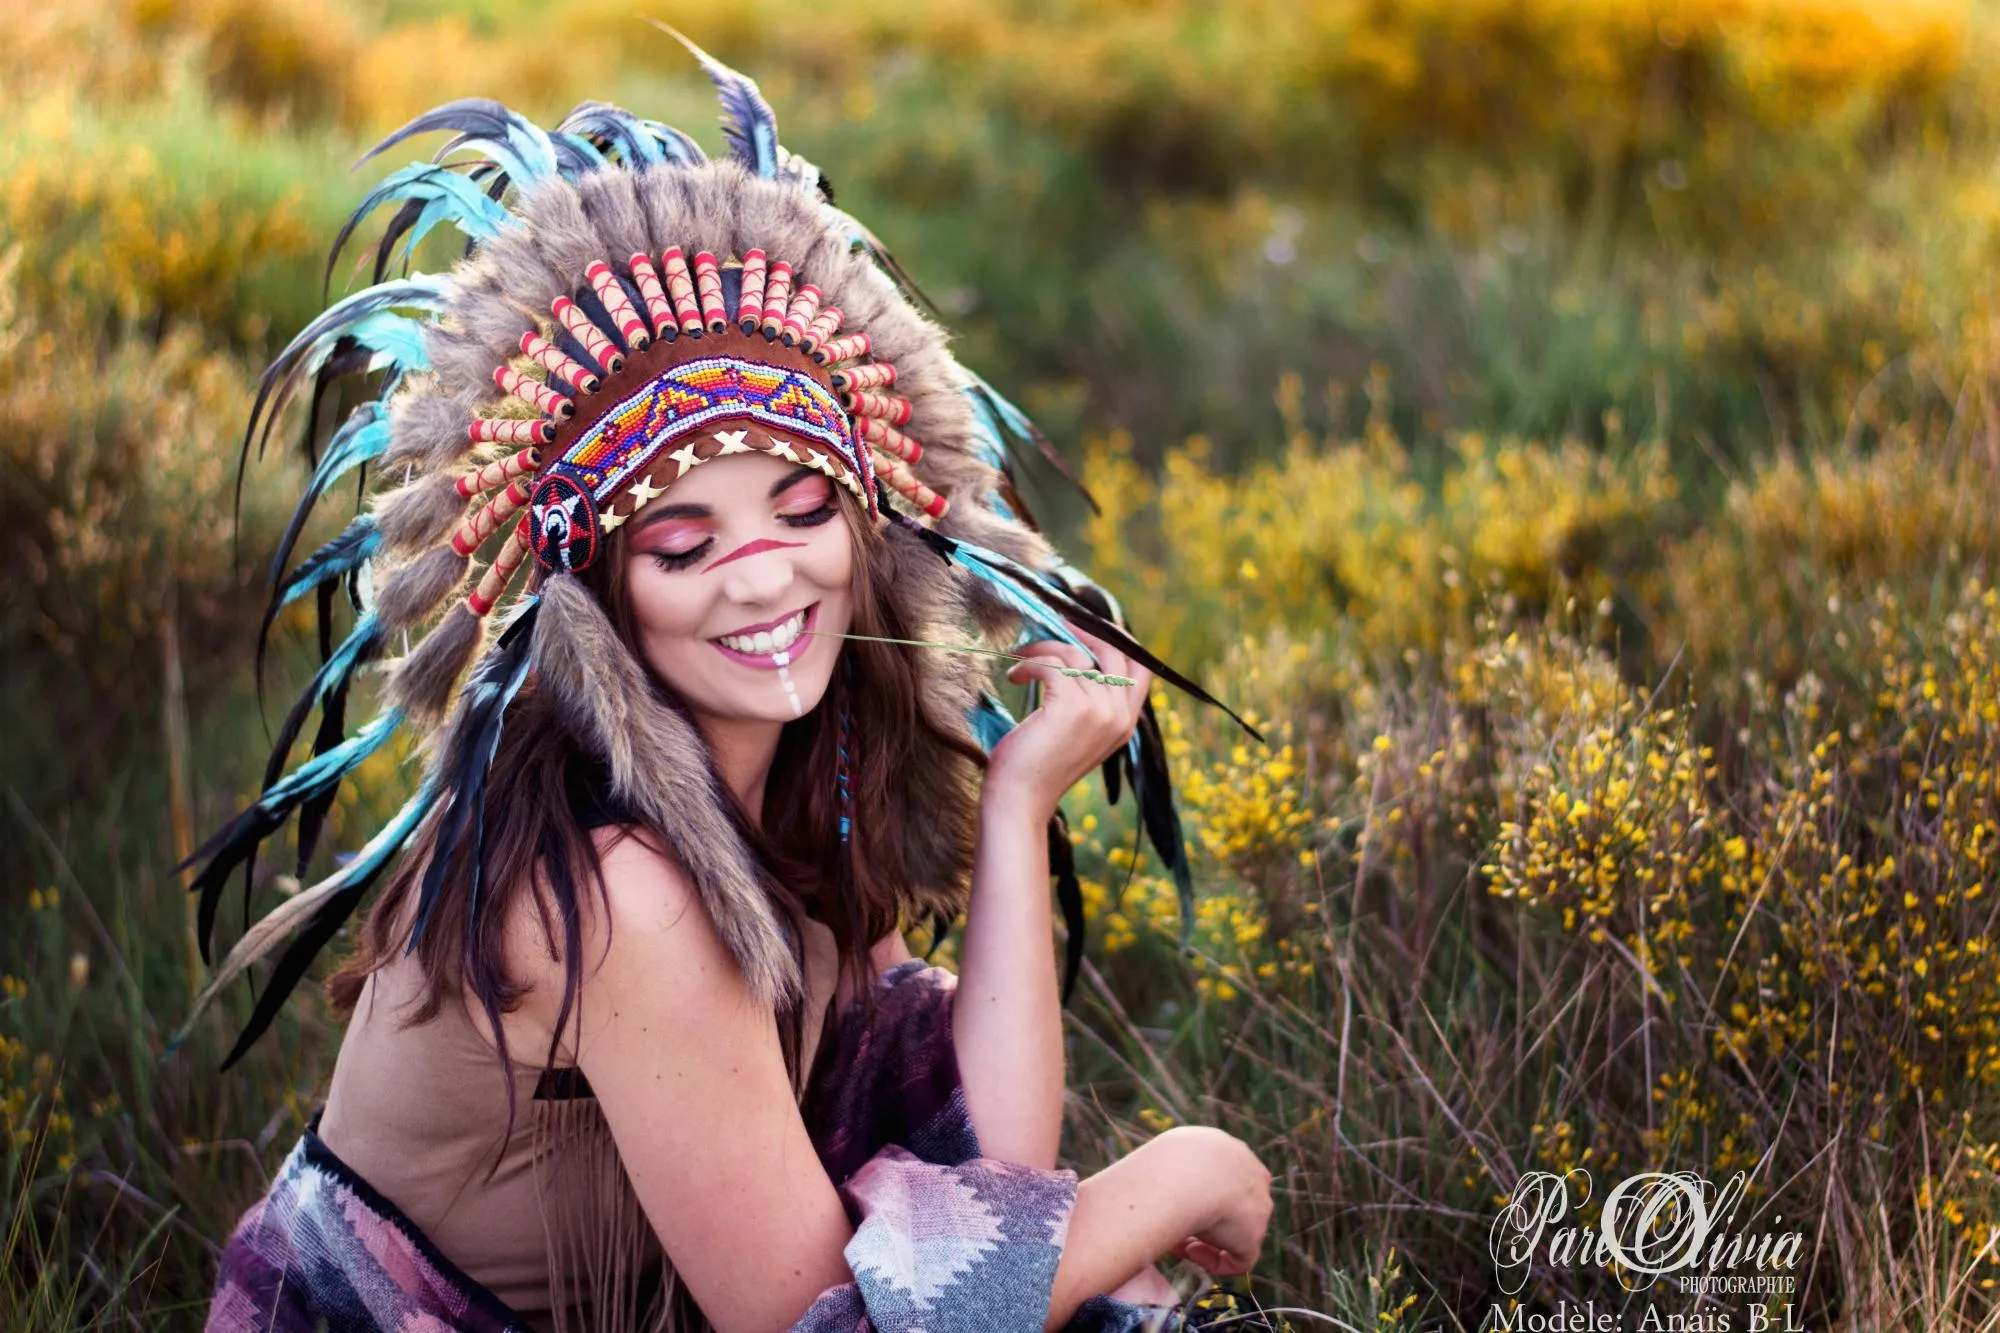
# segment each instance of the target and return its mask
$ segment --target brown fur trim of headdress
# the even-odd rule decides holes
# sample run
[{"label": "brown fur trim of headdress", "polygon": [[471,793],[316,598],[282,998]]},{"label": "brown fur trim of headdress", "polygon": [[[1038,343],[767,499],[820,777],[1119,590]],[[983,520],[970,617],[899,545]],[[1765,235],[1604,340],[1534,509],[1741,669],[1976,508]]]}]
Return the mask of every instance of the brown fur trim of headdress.
[{"label": "brown fur trim of headdress", "polygon": [[612,799],[670,840],[670,851],[692,879],[717,931],[735,957],[754,995],[776,1007],[802,994],[802,978],[762,870],[733,823],[702,738],[692,722],[659,697],[645,671],[622,642],[595,597],[571,575],[547,578],[541,589],[541,620],[536,629],[535,668],[571,734],[606,765]]}]

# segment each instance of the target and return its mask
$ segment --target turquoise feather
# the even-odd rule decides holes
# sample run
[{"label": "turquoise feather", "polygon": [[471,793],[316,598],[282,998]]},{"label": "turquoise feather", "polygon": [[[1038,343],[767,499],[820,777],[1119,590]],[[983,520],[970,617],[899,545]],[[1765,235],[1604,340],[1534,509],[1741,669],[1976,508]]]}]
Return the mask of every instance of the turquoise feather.
[{"label": "turquoise feather", "polygon": [[558,146],[545,131],[493,99],[469,98],[451,102],[418,116],[381,141],[357,162],[357,166],[416,134],[440,130],[457,130],[457,135],[438,151],[437,160],[457,151],[478,151],[493,161],[517,187],[556,177],[561,173]]}]

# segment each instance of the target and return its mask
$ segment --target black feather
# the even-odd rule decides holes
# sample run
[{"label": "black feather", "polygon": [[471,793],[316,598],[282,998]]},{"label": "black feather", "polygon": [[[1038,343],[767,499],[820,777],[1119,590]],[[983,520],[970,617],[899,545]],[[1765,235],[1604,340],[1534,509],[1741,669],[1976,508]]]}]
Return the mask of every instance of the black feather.
[{"label": "black feather", "polygon": [[1041,429],[985,381],[975,376],[968,389],[1011,454],[1017,439],[1024,439],[1033,446],[1037,454],[1054,468],[1084,500],[1094,514],[1102,514],[1101,506],[1092,493]]},{"label": "black feather", "polygon": [[269,787],[251,805],[221,827],[189,857],[173,869],[177,872],[199,864],[203,866],[188,888],[197,896],[197,936],[201,956],[207,961],[217,911],[227,881],[237,866],[251,861],[261,843],[282,827],[299,807],[337,789],[356,765],[381,746],[401,723],[400,712],[385,713],[360,732],[305,763]]},{"label": "black feather", "polygon": [[934,317],[941,317],[941,311],[888,249],[870,230],[847,214],[841,212],[840,216],[850,229],[851,241],[855,248],[864,253],[891,278],[901,293],[912,299]]},{"label": "black feather", "polygon": [[931,913],[929,929],[931,936],[924,955],[926,963],[932,958],[955,923],[954,916],[938,908]]},{"label": "black feather", "polygon": [[708,160],[706,154],[692,138],[683,131],[656,121],[648,120],[643,123],[658,141],[665,160],[679,166],[699,166]]},{"label": "black feather", "polygon": [[716,88],[723,113],[720,127],[734,159],[754,175],[767,179],[777,179],[782,162],[775,113],[753,80],[719,61],[676,30],[655,20],[649,20],[682,43],[703,67]]},{"label": "black feather", "polygon": [[246,1024],[219,1068],[229,1070],[268,1028],[319,952],[336,934],[389,862],[386,857],[372,872],[328,899],[315,913],[279,959]]},{"label": "black feather", "polygon": [[[318,472],[318,458],[314,457],[315,474],[302,494],[273,553],[268,579],[275,590],[302,534],[319,502],[338,474],[334,469],[342,465],[337,457],[329,466],[327,476]],[[359,405],[351,412],[336,433],[330,448],[334,455],[345,454],[352,456],[352,448],[342,449],[366,431],[371,439],[378,435],[387,408],[378,401],[369,401]],[[317,414],[318,402],[316,393],[313,411]]]},{"label": "black feather", "polygon": [[[300,808],[296,833],[297,852],[296,873],[303,880],[319,841],[327,817],[335,800],[337,789],[330,790],[303,803]],[[353,675],[349,673],[332,688],[323,705],[320,724],[316,732],[311,752],[314,757],[323,755],[341,742],[345,734],[346,710]]]},{"label": "black feather", "polygon": [[362,513],[287,575],[281,574],[282,566],[274,567],[272,597],[265,619],[266,630],[285,604],[302,594],[304,590],[353,572],[372,552],[378,540],[376,516],[371,513]]},{"label": "black feather", "polygon": [[[605,159],[586,141],[574,140],[568,135],[559,134],[549,137],[557,157],[559,172],[567,179],[573,180],[584,173],[603,168],[606,164]],[[588,155],[578,146],[579,142],[589,149]]]},{"label": "black feather", "polygon": [[378,543],[376,519],[366,512],[353,519],[345,529],[323,545],[273,588],[257,633],[254,662],[260,700],[270,631],[283,608],[309,588],[319,592],[321,662],[331,656],[330,629],[327,619],[331,609],[331,594],[343,576],[352,576]]},{"label": "black feather", "polygon": [[[438,280],[416,279],[380,284],[343,300],[311,321],[267,367],[260,377],[241,447],[233,497],[232,517],[240,522],[242,490],[253,441],[260,457],[276,423],[296,390],[299,376],[321,341],[333,332],[375,313],[401,306],[435,310],[441,307],[442,289]],[[332,378],[365,370],[375,354],[356,340],[341,335],[314,370],[332,372],[315,375],[322,386]]]},{"label": "black feather", "polygon": [[1047,825],[1048,852],[1051,871],[1056,880],[1057,900],[1063,916],[1066,934],[1064,972],[1061,993],[1062,1004],[1067,1004],[1079,974],[1085,951],[1086,918],[1068,825],[1063,813],[1058,809]]},{"label": "black feather", "polygon": [[585,101],[577,105],[557,126],[558,132],[572,134],[591,140],[601,151],[612,150],[627,165],[638,166],[662,155],[657,142],[642,122],[621,108],[600,101]]},{"label": "black feather", "polygon": [[322,584],[316,590],[316,642],[322,667],[330,660],[333,652],[332,626],[333,622],[332,611],[334,588],[329,584]]},{"label": "black feather", "polygon": [[[1121,795],[1121,781],[1125,770],[1131,763],[1129,746],[1121,746],[1106,757],[1100,769],[1108,804],[1117,806]],[[1107,594],[1093,583],[1070,587],[1071,593],[1081,602],[1106,619],[1122,623],[1122,619]]]},{"label": "black feather", "polygon": [[[415,225],[426,205],[426,200],[414,198],[403,202],[378,241],[373,270],[375,283],[382,281],[394,252],[396,242]],[[323,299],[330,299],[332,274],[340,256],[353,234],[374,208],[365,205],[356,209],[345,219],[329,249],[323,272]]]},{"label": "black feather", "polygon": [[[412,199],[405,202],[391,219],[378,242],[372,270],[372,281],[378,283],[385,279],[393,262],[398,243],[413,230],[427,206],[427,200]],[[468,237],[468,244],[473,243],[474,238]],[[330,256],[329,269],[330,274],[332,260]]]},{"label": "black feather", "polygon": [[434,156],[440,159],[466,141],[481,140],[506,144],[518,154],[519,146],[513,135],[518,131],[525,131],[544,141],[537,147],[549,147],[546,135],[496,100],[487,98],[463,98],[441,105],[414,118],[379,142],[354,163],[358,167],[395,145],[419,134],[437,131],[453,131],[457,136]]},{"label": "black feather", "polygon": [[1138,730],[1138,762],[1131,772],[1133,792],[1147,838],[1175,881],[1180,913],[1180,943],[1184,949],[1191,939],[1195,904],[1192,873],[1186,853],[1184,833],[1174,798],[1164,742],[1150,699],[1142,708]]},{"label": "black feather", "polygon": [[1100,770],[1106,791],[1107,804],[1114,806],[1118,804],[1121,794],[1121,780],[1124,769],[1130,762],[1127,746],[1121,746],[1105,759]]},{"label": "black feather", "polygon": [[301,450],[306,456],[310,466],[317,467],[319,460],[317,442],[321,409],[330,386],[340,373],[338,365],[345,348],[337,344],[335,354],[327,359],[315,373],[301,434]]},{"label": "black feather", "polygon": [[951,563],[981,566],[1005,575],[1012,585],[1040,601],[1079,628],[1106,641],[1146,667],[1150,672],[1195,698],[1222,711],[1253,738],[1263,743],[1263,735],[1209,692],[1160,659],[1119,626],[1091,609],[1066,590],[1057,587],[1000,553],[962,543],[918,523],[885,504],[884,512]]},{"label": "black feather", "polygon": [[[212,962],[210,945],[216,917],[227,882],[239,864],[250,866],[261,842],[283,825],[287,812],[275,810],[256,802],[223,827],[188,860],[175,868],[177,872],[206,858],[214,858],[189,886],[189,891],[197,895],[197,941],[204,964]],[[245,895],[250,894],[251,886],[246,882]]]},{"label": "black feather", "polygon": [[[397,144],[420,134],[446,130],[454,131],[460,139],[506,137],[507,113],[505,106],[494,99],[462,98],[433,108],[415,117],[379,141],[356,160],[354,166],[358,168]],[[449,146],[439,154],[449,151]]]},{"label": "black feather", "polygon": [[[278,962],[247,1027],[225,1059],[224,1069],[234,1063],[267,1027],[316,954],[348,918],[366,890],[405,847],[435,807],[432,786],[428,780],[394,817],[327,879],[278,911],[289,915],[292,907],[307,910],[304,927]],[[224,965],[225,971],[198,996],[193,1011],[167,1044],[168,1054],[179,1048],[201,1008],[228,977],[240,971],[255,995],[255,984],[246,969],[276,943],[259,942],[248,958],[238,960],[234,951]],[[264,923],[274,929],[286,929],[274,915]]]},{"label": "black feather", "polygon": [[515,618],[467,679],[440,766],[440,790],[445,794],[438,835],[420,887],[416,916],[407,947],[413,950],[421,939],[447,873],[468,833],[472,833],[470,909],[476,909],[482,868],[478,862],[483,845],[484,805],[483,791],[499,743],[507,707],[521,687],[533,659],[534,629],[541,605],[535,600]]},{"label": "black feather", "polygon": [[[1194,908],[1194,889],[1163,738],[1151,699],[1143,702],[1134,735],[1135,745],[1122,746],[1104,762],[1103,774],[1110,803],[1118,802],[1120,773],[1129,771],[1132,791],[1147,838],[1175,881],[1180,913],[1180,944],[1185,948],[1191,939]],[[1093,584],[1081,583],[1069,588],[1076,599],[1107,620],[1123,619],[1107,592]]]},{"label": "black feather", "polygon": [[[331,583],[320,585],[325,604],[321,609],[321,635],[322,663],[314,677],[295,702],[280,727],[264,773],[263,790],[268,791],[278,783],[306,717],[315,705],[330,706],[336,694],[343,698],[358,668],[376,659],[385,645],[377,621],[367,617],[355,627],[354,635],[341,645],[340,659],[336,662],[330,640],[330,600],[336,589]],[[315,745],[315,757],[339,743],[341,737],[337,732],[329,745]]]}]

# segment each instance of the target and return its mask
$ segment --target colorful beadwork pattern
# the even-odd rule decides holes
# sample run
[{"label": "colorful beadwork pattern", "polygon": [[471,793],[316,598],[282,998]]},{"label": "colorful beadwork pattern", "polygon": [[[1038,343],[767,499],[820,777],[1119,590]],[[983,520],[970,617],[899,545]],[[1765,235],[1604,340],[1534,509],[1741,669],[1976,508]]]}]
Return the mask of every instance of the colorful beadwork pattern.
[{"label": "colorful beadwork pattern", "polygon": [[[799,282],[792,265],[751,247],[737,272],[737,315],[730,319],[723,263],[713,251],[668,248],[655,264],[643,251],[630,257],[631,291],[602,258],[585,268],[597,315],[565,294],[550,304],[562,345],[535,328],[520,336],[520,353],[545,373],[539,379],[508,363],[493,371],[498,387],[542,412],[540,421],[480,417],[469,428],[475,443],[555,444],[559,422],[575,423],[562,454],[543,474],[566,479],[564,488],[536,492],[525,528],[538,558],[550,569],[581,570],[605,538],[686,471],[713,457],[754,448],[821,471],[860,497],[872,521],[880,519],[878,479],[934,523],[950,506],[913,471],[923,446],[901,431],[915,410],[909,399],[892,391],[898,370],[886,361],[857,364],[874,350],[866,331],[842,332],[842,315],[812,283]],[[666,357],[640,357],[648,375],[663,359],[670,367],[639,388],[631,375],[607,412],[578,402],[626,371],[625,352],[641,353],[656,335],[662,346],[689,340]],[[510,499],[482,511],[455,547],[483,541],[511,517]],[[747,430],[709,430],[719,423],[740,422],[765,425],[772,434],[760,442],[746,442]],[[767,358],[773,342],[828,370]],[[735,349],[737,332],[765,335],[744,354]],[[476,594],[467,604],[488,607],[492,600]]]},{"label": "colorful beadwork pattern", "polygon": [[561,571],[578,571],[588,566],[595,558],[602,539],[602,522],[591,496],[570,476],[559,474],[544,476],[536,486],[529,503],[529,541],[538,559],[547,567]]},{"label": "colorful beadwork pattern", "polygon": [[[607,509],[637,474],[649,468],[673,442],[726,420],[750,420],[825,447],[853,474],[873,515],[874,476],[870,451],[856,442],[848,414],[824,387],[802,372],[720,355],[684,363],[655,378],[603,414],[543,474],[569,475],[600,509]],[[694,464],[682,459],[675,477]]]}]

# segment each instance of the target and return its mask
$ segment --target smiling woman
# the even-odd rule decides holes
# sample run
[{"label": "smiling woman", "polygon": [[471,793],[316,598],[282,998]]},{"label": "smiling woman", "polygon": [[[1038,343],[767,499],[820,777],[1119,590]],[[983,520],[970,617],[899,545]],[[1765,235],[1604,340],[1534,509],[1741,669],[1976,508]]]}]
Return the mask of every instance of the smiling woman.
[{"label": "smiling woman", "polygon": [[[739,160],[710,164],[676,131],[588,103],[551,136],[492,103],[455,103],[403,130],[452,129],[488,158],[463,175],[427,164],[394,174],[362,205],[403,204],[382,251],[445,216],[475,242],[450,278],[391,281],[348,298],[305,331],[266,377],[276,407],[307,372],[389,365],[384,402],[363,407],[325,448],[294,531],[342,469],[372,459],[395,483],[354,526],[280,582],[278,604],[380,564],[379,589],[286,723],[273,775],[314,707],[324,718],[314,754],[200,851],[204,938],[226,876],[295,812],[304,853],[341,777],[406,722],[436,731],[424,784],[400,816],[331,878],[292,897],[231,951],[209,993],[302,926],[279,962],[237,1055],[396,852],[407,849],[332,985],[350,1020],[324,1110],[225,1249],[210,1328],[677,1328],[858,1330],[983,1323],[996,1329],[1133,1329],[1167,1315],[1118,1298],[1172,1299],[1152,1260],[1170,1251],[1227,1274],[1254,1263],[1270,1208],[1268,1174],[1242,1144],[1213,1130],[1174,1129],[1083,1183],[1057,1165],[1065,1073],[1048,888],[1063,793],[1108,760],[1118,762],[1169,865],[1183,855],[1147,692],[1154,671],[1184,686],[1008,506],[1001,423],[1021,418],[953,360],[859,226],[833,208],[815,169],[782,151],[754,85],[715,64]],[[1036,685],[1037,707],[1016,725],[986,690],[976,657],[914,649],[1028,637],[1009,678]],[[385,714],[350,740],[338,737],[352,672],[402,635],[417,645],[389,671]],[[910,958],[901,928],[964,914],[959,977]]]},{"label": "smiling woman", "polygon": [[796,718],[804,711],[803,698],[823,695],[840,645],[800,639],[801,629],[837,636],[849,631],[854,601],[849,589],[856,564],[853,530],[840,513],[834,484],[822,474],[770,454],[745,454],[690,473],[674,487],[674,503],[645,511],[629,528],[626,583],[641,647],[656,670],[673,683],[700,722],[732,716]]},{"label": "smiling woman", "polygon": [[[746,1015],[701,1015],[732,993],[713,976],[726,960],[682,955],[703,938],[685,874],[647,823],[609,788],[607,768],[561,725],[549,682],[532,675],[511,707],[484,796],[491,837],[477,870],[486,921],[472,958],[443,943],[405,959],[401,947],[432,850],[418,846],[371,913],[361,947],[336,980],[336,995],[356,1012],[318,1133],[325,1150],[390,1197],[468,1276],[529,1318],[563,1319],[563,1291],[594,1328],[635,1322],[643,1277],[671,1304],[679,1271],[681,1319],[693,1323],[701,1271],[685,1264],[697,1238],[660,1252],[673,1221],[704,1217],[708,1189],[744,1190],[755,1178],[744,1163],[641,1220],[649,1192],[624,1141],[674,1147],[656,1169],[685,1171],[705,1118],[729,1103],[731,1079],[710,1068],[693,1081],[699,1106],[678,1106],[654,1086],[675,1047],[661,1031],[738,1027]],[[913,873],[905,858],[913,839],[961,843],[929,852],[938,860],[970,850],[969,810],[939,800],[985,759],[975,747],[924,722],[925,661],[870,642],[843,643],[831,634],[904,632],[878,531],[851,493],[773,452],[751,450],[692,471],[615,533],[578,581],[601,607],[615,642],[579,645],[578,652],[637,660],[646,691],[672,701],[694,725],[699,746],[680,761],[715,773],[737,831],[773,872],[771,890],[805,942],[804,1001],[781,1009],[779,1026],[730,1044],[735,1058],[768,1048],[773,1087],[737,1106],[714,1130],[753,1148],[758,1118],[782,1107],[798,1129],[797,1101],[835,1010],[874,1008],[876,974],[908,957],[895,930]],[[475,872],[468,861],[444,873],[432,916],[457,921],[472,913]],[[515,1069],[527,1132],[510,1135],[507,1088],[496,1076],[500,1051],[535,1054]],[[772,631],[805,619],[826,630],[777,649]],[[852,772],[842,770],[842,730],[870,738]],[[544,935],[541,913],[579,922],[574,942]],[[780,1178],[782,1210],[795,1218],[801,1182]],[[672,1122],[620,1136],[620,1114]],[[552,1246],[542,1238],[543,1218],[574,1233]],[[497,1032],[479,1000],[503,1000]],[[840,1274],[814,1274],[807,1301]],[[918,977],[899,999],[906,1008],[925,983]],[[711,1216],[702,1239],[729,1235]],[[933,820],[907,818],[929,798]],[[653,980],[617,974],[621,962]]]}]

